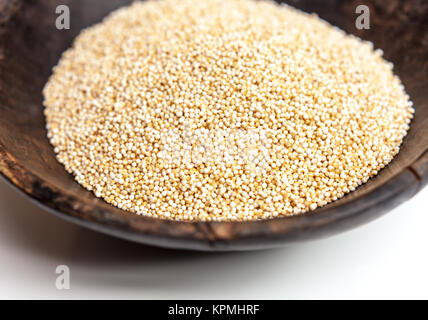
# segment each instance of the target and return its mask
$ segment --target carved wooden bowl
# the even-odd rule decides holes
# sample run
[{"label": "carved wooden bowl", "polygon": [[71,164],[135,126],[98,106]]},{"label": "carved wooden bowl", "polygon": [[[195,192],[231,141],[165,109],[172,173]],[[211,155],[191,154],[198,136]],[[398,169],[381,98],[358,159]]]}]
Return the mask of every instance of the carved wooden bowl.
[{"label": "carved wooden bowl", "polygon": [[[61,4],[68,5],[71,11],[71,30],[57,30],[55,26],[57,1],[47,0],[32,1],[18,0],[0,0],[0,171],[8,181],[51,212],[65,219],[98,231],[138,242],[165,247],[201,250],[241,250],[272,247],[290,242],[318,238],[344,231],[376,218],[414,195],[428,182],[428,2],[424,0],[370,0],[294,0],[291,4],[309,12],[316,12],[323,18],[349,32],[374,42],[375,46],[384,50],[386,58],[395,64],[395,71],[401,78],[415,104],[416,115],[399,155],[376,177],[344,198],[308,214],[256,222],[179,222],[158,220],[128,213],[107,204],[79,186],[56,160],[51,146],[46,137],[42,100],[42,89],[62,52],[71,45],[73,39],[81,29],[99,21],[110,11],[131,1],[109,0],[62,0]],[[358,30],[355,25],[357,5],[367,4],[371,12],[371,30]]]}]

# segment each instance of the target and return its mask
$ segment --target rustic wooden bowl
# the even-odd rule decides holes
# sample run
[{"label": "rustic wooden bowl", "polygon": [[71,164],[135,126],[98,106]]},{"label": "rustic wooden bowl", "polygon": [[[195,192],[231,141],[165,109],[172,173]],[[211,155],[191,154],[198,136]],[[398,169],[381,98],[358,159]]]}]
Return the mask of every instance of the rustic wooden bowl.
[{"label": "rustic wooden bowl", "polygon": [[[340,200],[308,214],[265,221],[232,223],[195,222],[191,223],[158,220],[134,215],[113,207],[98,199],[78,185],[56,160],[51,146],[46,137],[41,91],[60,55],[72,42],[81,29],[99,21],[110,11],[131,1],[109,0],[61,0],[71,9],[71,30],[57,30],[55,26],[57,1],[47,0],[32,1],[18,0],[0,0],[0,170],[5,178],[37,202],[58,216],[92,229],[130,240],[158,246],[199,250],[241,250],[272,247],[289,242],[319,238],[349,229],[376,218],[414,195],[428,182],[428,3],[424,0],[371,0],[294,0],[291,4],[309,12],[316,12],[323,18],[349,32],[374,42],[375,46],[384,50],[386,58],[395,63],[396,71],[403,81],[416,107],[416,116],[400,153],[379,175],[360,188]],[[367,4],[371,10],[371,29],[359,31],[355,28],[356,7],[361,4]]]}]

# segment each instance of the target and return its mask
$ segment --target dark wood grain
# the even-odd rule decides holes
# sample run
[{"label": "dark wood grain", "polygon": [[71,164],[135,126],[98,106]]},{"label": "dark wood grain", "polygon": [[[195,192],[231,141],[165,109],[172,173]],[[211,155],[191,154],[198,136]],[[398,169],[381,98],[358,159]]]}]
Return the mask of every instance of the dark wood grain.
[{"label": "dark wood grain", "polygon": [[[131,1],[109,0],[61,0],[71,8],[71,29],[60,31],[55,28],[55,8],[60,2],[51,0],[28,1],[22,0],[0,0],[0,171],[7,180],[56,215],[90,228],[134,241],[167,247],[201,250],[239,250],[271,247],[290,242],[319,238],[341,232],[372,220],[411,197],[421,189],[428,181],[428,0],[370,0],[296,0],[287,2],[308,12],[314,12],[348,32],[374,42],[375,46],[384,50],[386,58],[394,63],[396,72],[401,78],[415,104],[416,114],[409,133],[398,156],[377,176],[351,194],[314,212],[299,216],[274,219],[266,221],[238,223],[191,223],[158,220],[134,215],[113,207],[98,199],[78,185],[55,159],[52,149],[46,137],[41,91],[60,55],[72,42],[81,29],[99,21],[112,10]],[[371,30],[357,30],[355,26],[355,8],[362,3],[371,8]]]}]

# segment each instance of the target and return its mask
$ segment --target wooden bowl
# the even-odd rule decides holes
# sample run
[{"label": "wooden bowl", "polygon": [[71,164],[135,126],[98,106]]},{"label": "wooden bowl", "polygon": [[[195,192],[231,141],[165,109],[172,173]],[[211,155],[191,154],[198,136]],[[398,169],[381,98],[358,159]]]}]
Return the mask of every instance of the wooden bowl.
[{"label": "wooden bowl", "polygon": [[[0,0],[0,170],[5,178],[37,202],[58,216],[86,227],[126,239],[157,246],[201,250],[241,250],[272,247],[289,242],[318,238],[344,231],[376,218],[414,195],[428,182],[428,3],[424,0],[371,0],[297,0],[290,3],[308,12],[316,12],[323,18],[349,32],[374,42],[375,46],[384,50],[386,58],[395,64],[395,71],[401,78],[415,104],[416,115],[399,155],[376,177],[344,198],[308,214],[256,222],[184,222],[166,221],[134,215],[111,206],[80,187],[56,160],[51,146],[46,137],[42,100],[42,89],[62,52],[71,45],[73,39],[81,29],[99,21],[112,10],[131,1],[107,0],[62,0],[61,4],[68,5],[71,11],[71,30],[57,30],[55,26],[57,1],[45,0],[34,1],[16,0]],[[371,11],[371,30],[357,30],[355,23],[357,16],[354,9],[361,4],[368,5]]]}]

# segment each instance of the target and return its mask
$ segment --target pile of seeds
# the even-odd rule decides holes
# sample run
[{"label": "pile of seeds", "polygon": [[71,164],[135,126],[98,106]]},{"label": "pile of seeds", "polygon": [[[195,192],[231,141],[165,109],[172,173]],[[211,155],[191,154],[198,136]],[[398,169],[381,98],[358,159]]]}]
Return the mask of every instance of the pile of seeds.
[{"label": "pile of seeds", "polygon": [[239,0],[160,0],[135,3],[112,14],[101,23],[82,32],[77,38],[72,49],[65,52],[44,90],[48,135],[59,160],[81,185],[114,206],[145,216],[188,221],[253,220],[304,213],[338,199],[375,175],[397,155],[413,114],[412,105],[400,81],[392,72],[392,67],[371,44],[346,34],[315,16],[267,1]]}]

